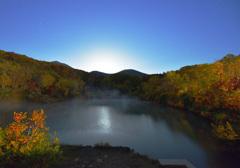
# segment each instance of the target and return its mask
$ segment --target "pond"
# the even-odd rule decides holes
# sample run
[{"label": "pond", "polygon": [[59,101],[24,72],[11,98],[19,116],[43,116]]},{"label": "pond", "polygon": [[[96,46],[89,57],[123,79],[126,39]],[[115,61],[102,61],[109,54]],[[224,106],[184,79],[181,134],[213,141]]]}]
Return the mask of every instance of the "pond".
[{"label": "pond", "polygon": [[36,109],[43,109],[48,117],[46,120],[52,134],[55,130],[61,143],[72,144],[93,145],[102,142],[107,142],[113,146],[127,146],[142,154],[146,154],[151,157],[157,159],[186,159],[198,168],[212,168],[239,167],[240,164],[236,156],[227,151],[226,147],[216,142],[208,130],[211,129],[207,123],[198,117],[189,112],[138,100],[130,98],[111,98],[107,99],[73,100],[63,102],[43,104],[31,103],[1,104],[0,109],[0,125],[3,126],[10,123],[12,119],[13,112],[30,112]]}]

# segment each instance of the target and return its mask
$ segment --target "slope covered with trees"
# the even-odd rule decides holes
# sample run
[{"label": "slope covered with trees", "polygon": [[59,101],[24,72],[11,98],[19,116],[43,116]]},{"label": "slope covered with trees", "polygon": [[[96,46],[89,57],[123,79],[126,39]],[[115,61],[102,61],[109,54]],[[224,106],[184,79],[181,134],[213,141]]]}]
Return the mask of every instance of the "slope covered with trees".
[{"label": "slope covered with trees", "polygon": [[195,112],[209,119],[215,123],[213,125],[215,129],[213,132],[218,135],[223,134],[227,134],[223,137],[226,139],[240,139],[237,135],[232,132],[232,127],[230,123],[234,124],[234,129],[239,135],[240,107],[240,55],[236,56],[229,54],[222,59],[211,64],[204,64],[184,67],[177,71],[171,71],[166,73],[164,77],[151,76],[148,81],[143,83],[143,92],[141,96],[145,99],[154,101],[156,102],[187,109]]},{"label": "slope covered with trees", "polygon": [[45,99],[53,98],[54,99],[60,99],[64,97],[71,97],[77,95],[82,92],[85,84],[83,80],[84,79],[86,80],[88,74],[84,71],[76,70],[64,65],[42,61],[38,61],[29,57],[11,52],[7,52],[0,50],[0,98],[7,98],[17,100],[26,99],[30,99],[35,101],[39,101]]}]

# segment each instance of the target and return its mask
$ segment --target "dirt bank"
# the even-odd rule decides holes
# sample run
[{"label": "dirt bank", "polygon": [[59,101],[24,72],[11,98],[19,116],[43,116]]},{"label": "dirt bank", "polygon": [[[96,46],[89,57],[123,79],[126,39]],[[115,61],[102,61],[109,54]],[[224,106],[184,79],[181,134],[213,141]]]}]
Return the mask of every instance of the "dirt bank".
[{"label": "dirt bank", "polygon": [[[60,158],[58,162],[54,163],[55,164],[50,167],[73,168],[169,168],[173,168],[172,166],[163,166],[156,160],[150,159],[149,157],[136,153],[131,149],[127,147],[122,147],[100,146],[93,147],[89,146],[80,146],[62,145],[61,147],[61,151],[63,151],[62,157]],[[174,166],[174,168],[183,168],[187,168],[184,166]]]}]

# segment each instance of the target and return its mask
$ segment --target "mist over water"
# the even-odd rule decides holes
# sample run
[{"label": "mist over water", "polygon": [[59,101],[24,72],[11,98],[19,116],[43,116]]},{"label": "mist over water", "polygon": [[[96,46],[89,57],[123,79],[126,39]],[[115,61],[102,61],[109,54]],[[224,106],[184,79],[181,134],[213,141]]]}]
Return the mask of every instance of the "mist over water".
[{"label": "mist over water", "polygon": [[71,100],[63,102],[45,104],[31,103],[5,104],[1,104],[0,109],[0,124],[5,125],[12,121],[12,116],[14,111],[30,112],[34,110],[38,110],[43,109],[48,117],[46,121],[51,133],[57,130],[57,135],[61,143],[72,144],[93,145],[100,142],[107,142],[114,146],[127,146],[142,154],[146,154],[157,159],[186,159],[199,168],[223,168],[230,164],[234,167],[238,164],[234,156],[228,156],[222,159],[225,151],[225,147],[218,144],[206,130],[210,129],[207,123],[188,112],[182,111],[167,107],[153,104],[136,99],[118,96],[118,93],[114,93],[115,96],[105,96],[111,94],[106,92],[101,100],[98,95],[89,100]]}]

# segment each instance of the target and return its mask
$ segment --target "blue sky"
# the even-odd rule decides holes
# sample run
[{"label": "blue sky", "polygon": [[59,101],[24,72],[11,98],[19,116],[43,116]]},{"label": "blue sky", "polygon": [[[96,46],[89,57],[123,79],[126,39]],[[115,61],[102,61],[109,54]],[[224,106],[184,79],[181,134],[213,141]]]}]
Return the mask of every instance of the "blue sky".
[{"label": "blue sky", "polygon": [[23,54],[38,60],[52,61],[56,60],[66,63],[75,68],[90,71],[97,70],[109,73],[113,73],[125,69],[133,68],[146,73],[160,73],[172,70],[177,70],[184,66],[205,63],[211,63],[223,57],[229,53],[236,55],[240,54],[240,0],[18,0],[0,0],[0,49]]}]

